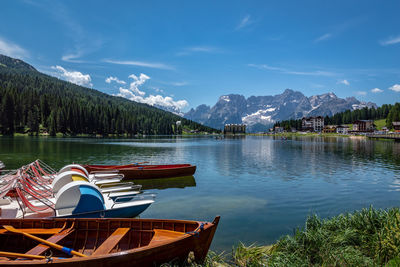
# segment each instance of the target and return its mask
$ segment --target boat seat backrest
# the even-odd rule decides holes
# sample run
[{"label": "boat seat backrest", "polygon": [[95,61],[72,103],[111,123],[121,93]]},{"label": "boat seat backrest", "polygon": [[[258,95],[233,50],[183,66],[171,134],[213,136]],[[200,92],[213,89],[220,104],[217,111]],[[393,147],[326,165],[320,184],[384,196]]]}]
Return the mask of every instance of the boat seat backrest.
[{"label": "boat seat backrest", "polygon": [[105,209],[105,203],[104,198],[101,192],[97,187],[93,185],[88,182],[82,181],[75,181],[65,185],[65,186],[60,189],[56,195],[56,201],[55,208],[59,215],[70,215],[94,211],[100,211]]},{"label": "boat seat backrest", "polygon": [[85,168],[78,164],[69,164],[71,165],[67,165],[60,169],[58,173],[60,174],[61,173],[66,171],[70,171],[74,169],[79,169],[85,173],[87,177],[89,177],[89,173],[88,172]]},{"label": "boat seat backrest", "polygon": [[65,172],[58,174],[55,178],[52,183],[52,190],[55,195],[62,187],[71,182],[76,181],[88,181],[88,178],[83,175],[82,173],[74,171],[65,171]]}]

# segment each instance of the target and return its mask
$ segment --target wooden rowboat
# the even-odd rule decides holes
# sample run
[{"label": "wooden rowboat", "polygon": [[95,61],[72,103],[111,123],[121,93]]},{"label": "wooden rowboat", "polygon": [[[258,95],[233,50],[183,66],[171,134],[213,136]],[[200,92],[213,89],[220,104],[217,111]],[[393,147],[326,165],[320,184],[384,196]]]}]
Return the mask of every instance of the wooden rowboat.
[{"label": "wooden rowboat", "polygon": [[189,254],[193,255],[196,262],[204,261],[211,243],[219,221],[218,215],[212,223],[208,222],[173,220],[149,219],[48,219],[0,220],[0,266],[19,266],[55,264],[59,266],[92,266],[96,267],[103,266],[157,266],[164,263],[181,264],[187,259]]},{"label": "wooden rowboat", "polygon": [[163,178],[172,177],[191,176],[196,172],[196,166],[189,164],[181,164],[159,165],[139,165],[131,164],[129,165],[81,165],[90,173],[97,172],[118,171],[118,173],[123,174],[125,179],[140,179]]}]

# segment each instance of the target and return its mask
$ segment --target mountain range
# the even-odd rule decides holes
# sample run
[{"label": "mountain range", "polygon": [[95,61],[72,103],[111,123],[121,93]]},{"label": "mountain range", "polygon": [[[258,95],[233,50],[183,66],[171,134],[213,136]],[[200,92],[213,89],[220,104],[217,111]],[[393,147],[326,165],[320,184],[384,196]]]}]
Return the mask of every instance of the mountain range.
[{"label": "mountain range", "polygon": [[286,89],[282,94],[271,96],[252,96],[246,99],[243,95],[234,94],[224,95],[220,97],[216,104],[212,107],[203,104],[194,109],[193,108],[183,116],[186,118],[214,128],[222,129],[226,123],[246,124],[249,132],[264,131],[277,121],[301,118],[307,116],[330,116],[346,110],[351,110],[360,109],[364,107],[378,107],[375,103],[367,102],[361,102],[354,97],[350,97],[343,99],[338,97],[333,93],[329,93],[308,97],[298,91],[294,91],[290,89]]}]

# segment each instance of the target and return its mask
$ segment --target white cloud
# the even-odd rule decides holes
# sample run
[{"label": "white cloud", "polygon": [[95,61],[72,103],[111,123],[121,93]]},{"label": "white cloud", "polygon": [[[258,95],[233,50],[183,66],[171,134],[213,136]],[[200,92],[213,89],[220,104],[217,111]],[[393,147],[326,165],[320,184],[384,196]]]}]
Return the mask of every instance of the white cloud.
[{"label": "white cloud", "polygon": [[80,52],[76,52],[78,53],[74,53],[63,55],[61,59],[66,62],[77,63],[84,63],[84,61],[82,60],[77,59],[79,58],[84,54]]},{"label": "white cloud", "polygon": [[265,64],[247,64],[247,66],[265,70],[275,71],[280,72],[286,74],[296,75],[313,76],[334,76],[337,74],[336,73],[325,71],[318,70],[314,71],[296,71],[283,68],[270,66]]},{"label": "white cloud", "polygon": [[150,79],[150,77],[142,73],[141,73],[138,78],[136,75],[132,74],[128,76],[128,77],[133,79],[134,81],[130,83],[130,88],[129,88],[132,92],[141,96],[144,96],[146,93],[142,91],[139,90],[139,86],[143,85],[146,81],[146,80]]},{"label": "white cloud", "polygon": [[371,92],[374,93],[382,93],[383,91],[384,90],[377,88],[371,89]]},{"label": "white cloud", "polygon": [[177,87],[188,85],[188,83],[186,82],[172,82],[171,84],[174,86],[179,86]]},{"label": "white cloud", "polygon": [[187,47],[185,48],[181,51],[176,54],[178,56],[183,56],[190,55],[194,53],[217,53],[222,51],[219,48],[211,46],[194,46],[192,47]]},{"label": "white cloud", "polygon": [[213,52],[217,50],[215,47],[205,46],[196,46],[194,47],[190,47],[186,49],[193,52]]},{"label": "white cloud", "polygon": [[9,41],[5,40],[0,37],[0,54],[4,54],[4,55],[16,58],[18,58],[22,59],[27,57],[28,56],[28,52],[24,49],[18,45]]},{"label": "white cloud", "polygon": [[115,60],[105,59],[104,62],[114,64],[123,65],[127,65],[143,67],[159,69],[173,70],[176,69],[172,66],[162,63],[147,62],[137,61],[127,61]]},{"label": "white cloud", "polygon": [[384,46],[389,45],[400,43],[400,36],[397,36],[395,37],[392,36],[386,39],[387,40],[380,41],[380,44]]},{"label": "white cloud", "polygon": [[69,71],[60,66],[56,65],[58,66],[53,66],[50,68],[57,70],[60,77],[70,82],[78,85],[92,87],[93,85],[91,82],[91,78],[89,74],[84,74],[78,71]]},{"label": "white cloud", "polygon": [[105,82],[110,84],[112,81],[113,81],[119,84],[126,84],[126,82],[122,80],[120,80],[116,77],[113,77],[111,76],[107,78],[106,77]]},{"label": "white cloud", "polygon": [[338,81],[339,84],[343,84],[348,86],[351,84],[348,82],[349,81],[345,79],[343,80]]},{"label": "white cloud", "polygon": [[[132,74],[128,77],[134,80],[131,82],[129,88],[120,87],[117,96],[123,97],[137,102],[144,103],[154,106],[160,106],[179,112],[183,109],[188,106],[188,102],[185,100],[179,100],[175,101],[172,97],[168,96],[165,97],[160,95],[153,95],[145,96],[146,94],[145,92],[140,90],[139,87],[143,85],[146,81],[151,78],[145,74],[141,73],[138,78],[135,74]],[[155,91],[163,92],[160,89]]]},{"label": "white cloud", "polygon": [[156,87],[152,87],[150,88],[157,92],[163,93],[164,95],[164,90]]},{"label": "white cloud", "polygon": [[389,89],[396,92],[400,92],[400,84],[394,84],[393,86],[389,87]]},{"label": "white cloud", "polygon": [[367,95],[367,92],[363,91],[356,91],[355,94],[360,96],[364,96]]},{"label": "white cloud", "polygon": [[315,39],[314,42],[318,42],[330,39],[332,36],[332,34],[331,33],[327,33]]},{"label": "white cloud", "polygon": [[182,100],[174,101],[173,98],[168,96],[164,97],[160,95],[151,95],[147,97],[136,96],[133,100],[139,102],[148,104],[154,106],[160,106],[172,109],[176,111],[180,111],[187,106],[188,106],[188,102],[186,100]]},{"label": "white cloud", "polygon": [[247,64],[247,66],[261,69],[277,71],[282,71],[282,72],[286,71],[285,69],[277,67],[273,67],[265,64]]},{"label": "white cloud", "polygon": [[237,24],[236,30],[239,30],[248,26],[252,24],[254,22],[251,20],[251,16],[247,14],[245,17],[244,16],[238,25]]}]

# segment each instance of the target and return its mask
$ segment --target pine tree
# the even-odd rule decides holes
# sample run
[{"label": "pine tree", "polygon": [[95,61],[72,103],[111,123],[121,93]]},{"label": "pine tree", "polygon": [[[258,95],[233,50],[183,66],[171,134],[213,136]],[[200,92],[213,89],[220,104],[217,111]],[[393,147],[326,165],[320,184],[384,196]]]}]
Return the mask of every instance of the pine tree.
[{"label": "pine tree", "polygon": [[14,104],[13,97],[8,92],[3,99],[2,104],[3,109],[2,112],[2,121],[3,129],[2,133],[5,134],[13,134],[14,132]]}]

